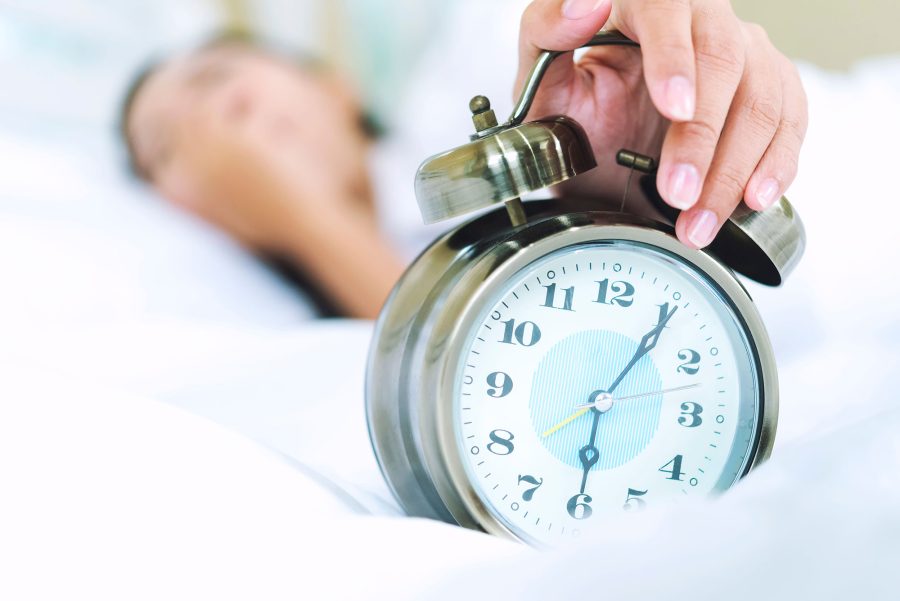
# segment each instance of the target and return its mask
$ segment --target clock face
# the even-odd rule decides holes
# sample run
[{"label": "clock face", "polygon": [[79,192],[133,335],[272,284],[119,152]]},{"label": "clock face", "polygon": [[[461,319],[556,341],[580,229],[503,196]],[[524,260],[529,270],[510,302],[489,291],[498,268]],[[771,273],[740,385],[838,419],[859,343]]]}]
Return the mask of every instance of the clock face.
[{"label": "clock face", "polygon": [[614,515],[726,489],[745,472],[755,446],[761,401],[756,355],[739,316],[717,287],[691,265],[656,247],[625,241],[610,241],[567,247],[532,263],[512,277],[487,306],[468,333],[457,372],[453,410],[456,441],[469,481],[490,513],[517,536],[529,542],[553,545],[586,534]]}]

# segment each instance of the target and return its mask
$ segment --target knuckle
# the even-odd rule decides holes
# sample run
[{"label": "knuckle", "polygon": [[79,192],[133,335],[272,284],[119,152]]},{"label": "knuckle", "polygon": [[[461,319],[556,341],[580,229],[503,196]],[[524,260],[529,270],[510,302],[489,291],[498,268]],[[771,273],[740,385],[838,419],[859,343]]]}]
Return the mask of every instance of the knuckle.
[{"label": "knuckle", "polygon": [[781,105],[772,95],[758,95],[751,98],[745,105],[745,109],[751,123],[761,130],[766,132],[773,133],[777,130],[781,117]]},{"label": "knuckle", "polygon": [[[645,0],[642,4],[642,8],[648,11],[654,11],[667,14],[689,11],[691,7],[691,0]],[[637,14],[646,14],[639,10]]]},{"label": "knuckle", "polygon": [[759,24],[754,22],[744,22],[743,25],[744,30],[750,39],[757,43],[764,42],[769,43],[770,41],[769,36],[765,28]]},{"label": "knuckle", "polygon": [[786,186],[792,182],[799,170],[799,158],[797,154],[792,152],[785,152],[783,156],[780,158],[778,168],[781,173],[782,184]]},{"label": "knuckle", "polygon": [[747,178],[742,176],[735,171],[721,165],[710,175],[710,177],[713,189],[717,198],[732,200],[736,198],[741,198],[747,183]]},{"label": "knuckle", "polygon": [[715,127],[707,121],[702,119],[698,119],[693,121],[683,123],[679,125],[686,147],[705,149],[713,149],[718,141],[720,133],[719,129]]},{"label": "knuckle", "polygon": [[656,40],[655,43],[656,49],[659,54],[666,57],[670,60],[675,59],[680,59],[691,55],[692,49],[689,38],[684,38],[674,35],[667,35]]},{"label": "knuckle", "polygon": [[787,149],[783,148],[781,149],[771,149],[766,154],[763,161],[757,170],[757,173],[764,174],[768,177],[774,177],[779,183],[783,191],[786,190],[794,180],[798,172],[799,166],[799,159],[797,154],[790,151]]},{"label": "knuckle", "polygon": [[713,70],[732,77],[739,77],[743,72],[745,61],[745,50],[743,45],[737,42],[738,37],[729,35],[723,31],[712,35],[708,35],[699,40],[695,48],[698,62],[706,65]]},{"label": "knuckle", "polygon": [[783,132],[795,147],[800,147],[806,135],[807,125],[805,117],[784,117],[781,122],[780,127]]}]

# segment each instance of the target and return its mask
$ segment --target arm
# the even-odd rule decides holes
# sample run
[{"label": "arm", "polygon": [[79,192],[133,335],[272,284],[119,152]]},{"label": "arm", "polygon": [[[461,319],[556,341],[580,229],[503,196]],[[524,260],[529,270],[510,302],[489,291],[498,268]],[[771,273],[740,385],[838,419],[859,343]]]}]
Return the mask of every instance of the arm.
[{"label": "arm", "polygon": [[292,228],[296,233],[285,246],[287,258],[301,266],[320,284],[327,295],[350,316],[362,318],[375,318],[393,286],[399,278],[405,265],[380,233],[372,215],[362,210],[344,209],[340,211],[321,211],[313,223],[300,212],[292,213]]}]

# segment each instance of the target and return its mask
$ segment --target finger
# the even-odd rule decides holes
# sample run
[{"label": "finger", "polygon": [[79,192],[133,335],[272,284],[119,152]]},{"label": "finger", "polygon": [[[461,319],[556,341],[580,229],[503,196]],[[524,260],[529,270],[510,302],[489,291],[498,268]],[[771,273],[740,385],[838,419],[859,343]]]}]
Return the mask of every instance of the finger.
[{"label": "finger", "polygon": [[[519,93],[537,58],[543,50],[569,51],[579,48],[601,29],[611,13],[612,0],[534,0],[525,10],[521,19],[519,50],[519,64],[514,93]],[[574,64],[571,55],[557,58],[545,74],[541,86],[542,95],[546,98],[551,98],[563,109],[569,100],[565,86],[574,76]]]},{"label": "finger", "polygon": [[697,101],[694,118],[686,122],[673,123],[667,133],[661,153],[658,183],[660,195],[673,207],[684,210],[694,205],[700,196],[722,130],[744,70],[745,58],[745,46],[739,23],[731,11],[730,6],[717,4],[715,9],[694,12],[693,35],[696,61]]},{"label": "finger", "polygon": [[808,120],[808,113],[806,95],[796,68],[787,58],[782,58],[781,73],[783,89],[783,105],[781,121],[773,139],[758,165],[745,190],[744,198],[747,205],[754,210],[765,210],[783,195],[796,176],[800,151],[806,132]]},{"label": "finger", "polygon": [[747,183],[773,139],[782,115],[782,92],[780,68],[777,54],[760,26],[746,25],[743,30],[749,52],[743,77],[736,93],[700,198],[696,205],[680,215],[676,224],[676,231],[683,242],[695,248],[702,248],[710,243],[724,222],[742,200]]},{"label": "finger", "polygon": [[631,0],[617,5],[617,12],[613,17],[616,26],[624,32],[631,33],[641,45],[645,78],[651,98],[658,111],[672,121],[688,121],[693,118],[696,104],[695,83],[695,61],[691,28],[692,17],[690,0]]}]

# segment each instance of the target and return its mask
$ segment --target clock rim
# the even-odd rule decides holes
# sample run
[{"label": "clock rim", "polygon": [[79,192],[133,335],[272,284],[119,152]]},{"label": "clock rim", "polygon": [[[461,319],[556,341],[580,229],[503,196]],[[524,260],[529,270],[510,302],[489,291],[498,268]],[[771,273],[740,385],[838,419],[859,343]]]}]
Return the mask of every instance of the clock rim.
[{"label": "clock rim", "polygon": [[585,210],[536,216],[518,228],[503,227],[503,211],[494,211],[458,226],[433,243],[409,268],[391,294],[375,327],[366,374],[366,409],[370,438],[378,464],[392,493],[408,515],[434,518],[517,540],[523,540],[492,515],[469,482],[456,441],[452,413],[455,373],[469,329],[488,298],[514,274],[537,259],[566,247],[604,240],[623,240],[656,246],[694,267],[717,287],[729,302],[742,325],[756,363],[760,394],[758,427],[740,479],[770,456],[773,447],[778,411],[777,371],[769,337],[749,294],[731,270],[707,252],[690,249],[676,240],[669,225],[627,214]]}]

